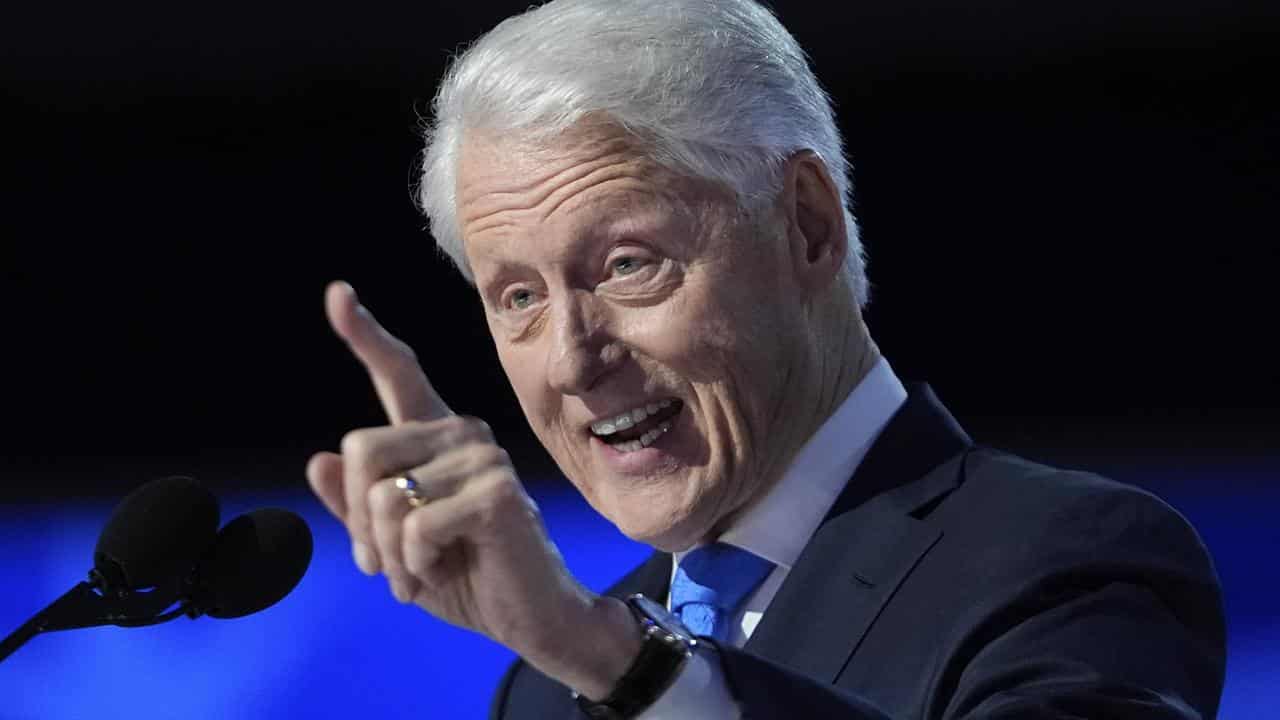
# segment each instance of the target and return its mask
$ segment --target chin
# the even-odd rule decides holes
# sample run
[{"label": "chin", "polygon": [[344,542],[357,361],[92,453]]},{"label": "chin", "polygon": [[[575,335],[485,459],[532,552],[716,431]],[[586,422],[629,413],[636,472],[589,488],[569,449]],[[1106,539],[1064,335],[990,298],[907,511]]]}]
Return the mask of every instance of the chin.
[{"label": "chin", "polygon": [[710,530],[713,518],[702,517],[714,513],[707,503],[712,495],[704,485],[702,474],[688,470],[664,473],[660,476],[641,479],[613,476],[606,468],[597,468],[587,473],[590,479],[585,482],[573,482],[580,493],[597,512],[612,523],[624,536],[664,552],[675,552],[690,548],[703,539]]},{"label": "chin", "polygon": [[663,552],[676,552],[686,550],[698,543],[706,533],[695,520],[689,508],[681,504],[657,502],[653,500],[632,497],[628,500],[619,499],[615,508],[605,515],[625,536],[634,541],[643,543]]}]

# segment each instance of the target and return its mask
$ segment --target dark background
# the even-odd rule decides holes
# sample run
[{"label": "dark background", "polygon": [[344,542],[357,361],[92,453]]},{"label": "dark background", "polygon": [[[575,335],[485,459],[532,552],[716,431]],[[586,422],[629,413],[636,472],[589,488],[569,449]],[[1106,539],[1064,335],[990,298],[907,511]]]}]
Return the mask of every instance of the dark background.
[{"label": "dark background", "polygon": [[[237,471],[250,483],[297,484],[308,451],[334,446],[345,429],[382,421],[364,377],[326,327],[320,298],[329,279],[347,278],[390,328],[415,345],[437,386],[458,409],[485,416],[533,471],[548,469],[527,431],[467,287],[438,256],[412,201],[421,119],[448,54],[526,2],[403,5],[357,10],[346,4],[18,4],[1,24],[5,187],[0,233],[4,238],[5,459],[97,486],[137,479],[114,459],[153,459],[185,466],[283,461],[268,472]],[[1275,447],[1280,384],[1270,340],[1275,327],[1276,202],[1280,179],[1280,106],[1275,89],[1280,11],[1274,3],[952,3],[916,1],[870,4],[780,3],[780,15],[806,48],[834,98],[849,145],[874,290],[871,330],[901,376],[928,381],[977,436],[995,446],[1156,452],[1259,451]],[[4,492],[45,492],[25,482]]]},{"label": "dark background", "polygon": [[[7,503],[59,503],[70,497],[113,498],[156,474],[190,473],[227,492],[302,491],[305,459],[352,428],[384,422],[364,374],[326,327],[321,296],[328,280],[348,279],[387,326],[414,345],[435,385],[455,408],[488,419],[529,480],[554,478],[553,469],[525,426],[469,289],[437,254],[411,196],[420,146],[419,124],[449,54],[529,1],[355,5],[348,3],[160,3],[18,3],[0,18],[0,96],[3,415],[0,496]],[[851,156],[873,287],[871,331],[901,377],[927,380],[978,440],[1043,459],[1101,469],[1119,477],[1138,466],[1153,489],[1174,476],[1189,507],[1231,496],[1222,518],[1257,509],[1277,484],[1280,374],[1273,348],[1280,179],[1280,5],[1273,2],[901,0],[889,2],[775,4],[836,101]],[[1212,547],[1221,563],[1274,554],[1275,530]],[[1261,597],[1251,606],[1261,622],[1280,625]]]},{"label": "dark background", "polygon": [[[347,278],[389,327],[412,343],[449,403],[489,420],[532,473],[549,469],[523,423],[468,288],[436,254],[410,193],[420,149],[419,124],[448,54],[526,1],[386,5],[358,11],[348,4],[18,4],[0,25],[5,149],[3,234],[5,461],[58,471],[93,486],[136,480],[116,459],[171,458],[180,465],[229,464],[249,483],[296,484],[308,452],[334,446],[344,430],[382,421],[364,377],[327,330],[320,299],[327,280]],[[1280,155],[1279,8],[1274,2],[912,2],[779,4],[779,14],[806,48],[836,103],[851,155],[874,292],[869,318],[874,335],[902,377],[929,380],[978,438],[995,445],[1156,453],[1266,451],[1276,446],[1280,380],[1272,344]],[[4,492],[45,492],[34,483],[17,483]],[[245,461],[284,463],[257,473]]]}]

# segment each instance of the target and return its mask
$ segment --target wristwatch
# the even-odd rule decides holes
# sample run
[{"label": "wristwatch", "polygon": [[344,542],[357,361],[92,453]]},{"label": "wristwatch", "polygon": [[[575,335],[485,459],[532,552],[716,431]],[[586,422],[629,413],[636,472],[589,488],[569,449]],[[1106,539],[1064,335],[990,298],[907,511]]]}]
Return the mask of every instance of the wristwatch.
[{"label": "wristwatch", "polygon": [[574,691],[573,696],[582,712],[592,720],[630,720],[654,703],[671,685],[693,653],[699,642],[680,620],[659,604],[641,594],[634,594],[625,601],[641,625],[643,640],[640,652],[608,697],[600,701],[591,701]]}]

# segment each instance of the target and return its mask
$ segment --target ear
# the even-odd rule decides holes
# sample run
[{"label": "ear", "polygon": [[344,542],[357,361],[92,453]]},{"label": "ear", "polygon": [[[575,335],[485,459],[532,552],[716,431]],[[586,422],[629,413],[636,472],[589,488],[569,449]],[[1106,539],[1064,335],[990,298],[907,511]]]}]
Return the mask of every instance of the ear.
[{"label": "ear", "polygon": [[842,198],[822,158],[811,150],[803,150],[789,157],[785,168],[783,188],[780,200],[787,220],[789,249],[798,284],[813,296],[829,287],[839,277],[848,249],[848,239]]}]

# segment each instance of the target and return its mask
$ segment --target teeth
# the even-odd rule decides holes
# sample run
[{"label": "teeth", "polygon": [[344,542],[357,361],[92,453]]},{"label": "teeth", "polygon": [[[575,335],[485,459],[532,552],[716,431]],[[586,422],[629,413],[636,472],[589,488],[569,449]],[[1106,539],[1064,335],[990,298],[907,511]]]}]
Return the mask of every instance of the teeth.
[{"label": "teeth", "polygon": [[650,446],[655,442],[657,438],[669,431],[671,427],[671,421],[666,421],[657,427],[645,433],[638,439],[624,443],[619,443],[612,446],[617,451],[624,454],[634,452]]},{"label": "teeth", "polygon": [[623,413],[613,418],[590,424],[593,433],[599,436],[609,435],[619,431],[628,429],[641,422],[658,411],[670,407],[675,400],[668,399],[645,405]]},{"label": "teeth", "polygon": [[671,421],[666,421],[657,427],[643,434],[638,440],[643,446],[647,447],[653,443],[656,439],[670,430],[671,426]]}]

